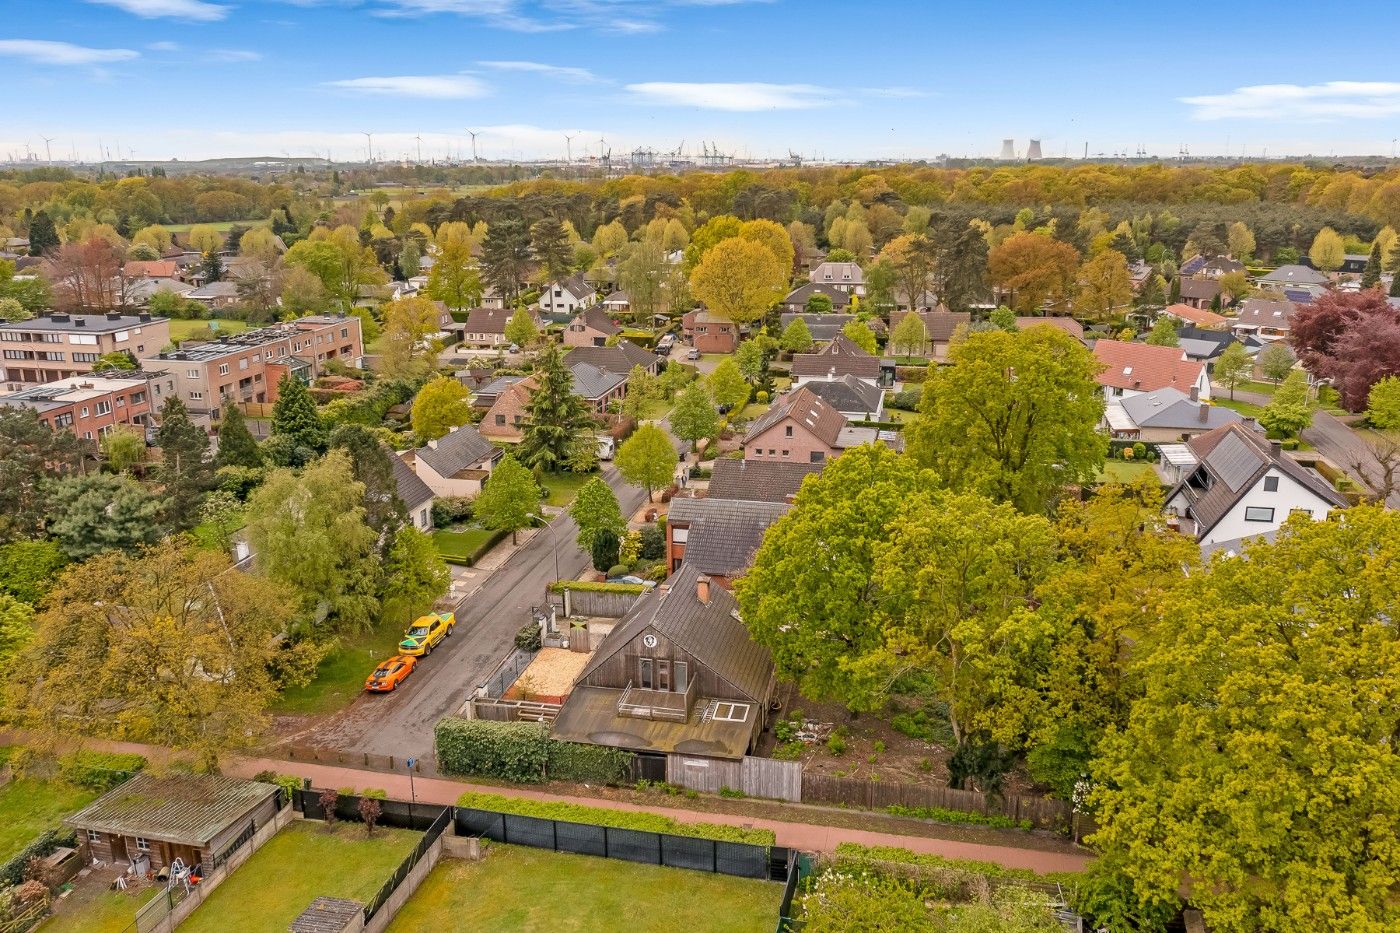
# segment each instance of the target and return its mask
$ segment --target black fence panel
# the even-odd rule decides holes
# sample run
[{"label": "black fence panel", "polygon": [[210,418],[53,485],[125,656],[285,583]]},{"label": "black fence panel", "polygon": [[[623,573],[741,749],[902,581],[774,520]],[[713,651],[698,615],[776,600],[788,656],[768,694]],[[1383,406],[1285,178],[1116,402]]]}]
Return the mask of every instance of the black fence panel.
[{"label": "black fence panel", "polygon": [[[441,815],[452,808],[438,804],[414,803],[406,801],[379,799],[380,813],[377,825],[422,831],[429,829]],[[325,814],[320,797],[322,791],[314,789],[298,789],[294,795],[294,802],[308,819],[325,820]],[[360,795],[340,794],[337,799],[335,809],[337,819],[355,822],[362,822],[359,810]]]},{"label": "black fence panel", "polygon": [[606,828],[608,857],[654,865],[660,864],[661,858],[660,835],[652,832],[610,828]]},{"label": "black fence panel", "polygon": [[769,852],[763,847],[744,843],[722,842],[715,842],[715,872],[749,878],[769,879]]},{"label": "black fence panel", "polygon": [[504,841],[504,825],[505,815],[500,813],[459,807],[456,811],[456,827],[458,835],[469,836],[480,836],[498,842]]},{"label": "black fence panel", "polygon": [[715,871],[715,845],[713,841],[701,839],[666,835],[661,835],[662,865],[711,872]]},{"label": "black fence panel", "polygon": [[504,820],[504,842],[546,849],[555,849],[556,845],[553,820],[517,815],[505,815]]},{"label": "black fence panel", "polygon": [[556,822],[556,851],[599,856],[608,855],[607,831],[604,827],[587,824]]}]

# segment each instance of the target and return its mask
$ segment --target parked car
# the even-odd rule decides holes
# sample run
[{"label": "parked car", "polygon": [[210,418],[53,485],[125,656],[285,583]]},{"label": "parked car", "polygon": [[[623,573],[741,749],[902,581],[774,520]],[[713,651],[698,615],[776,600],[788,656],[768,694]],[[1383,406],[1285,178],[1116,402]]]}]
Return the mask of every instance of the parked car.
[{"label": "parked car", "polygon": [[676,338],[674,334],[665,334],[658,342],[655,348],[656,354],[664,356],[669,355],[676,342]]},{"label": "parked car", "polygon": [[692,348],[686,352],[686,359],[691,360],[698,360],[701,358],[701,354],[699,350],[695,348]]},{"label": "parked car", "polygon": [[404,638],[399,645],[400,652],[405,655],[418,656],[427,656],[444,639],[450,635],[455,625],[455,613],[447,612],[434,612],[418,618],[406,632]]},{"label": "parked car", "polygon": [[418,661],[415,657],[404,655],[395,655],[379,664],[365,682],[365,690],[371,692],[393,692],[413,671]]},{"label": "parked car", "polygon": [[614,577],[608,578],[606,582],[617,584],[640,585],[650,589],[656,586],[655,581],[648,580],[634,575],[626,575],[624,576]]}]

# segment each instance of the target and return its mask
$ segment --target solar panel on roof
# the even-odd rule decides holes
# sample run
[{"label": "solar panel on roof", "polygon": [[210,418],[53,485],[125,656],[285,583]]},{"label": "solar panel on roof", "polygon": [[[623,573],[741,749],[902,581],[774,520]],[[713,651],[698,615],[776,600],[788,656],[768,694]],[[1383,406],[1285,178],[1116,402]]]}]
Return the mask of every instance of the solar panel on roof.
[{"label": "solar panel on roof", "polygon": [[1232,433],[1220,441],[1215,448],[1206,458],[1207,465],[1231,491],[1238,492],[1263,464],[1264,460],[1259,453],[1237,435]]},{"label": "solar panel on roof", "polygon": [[1309,291],[1302,289],[1285,289],[1284,294],[1287,299],[1296,303],[1306,304],[1312,302],[1312,295]]}]

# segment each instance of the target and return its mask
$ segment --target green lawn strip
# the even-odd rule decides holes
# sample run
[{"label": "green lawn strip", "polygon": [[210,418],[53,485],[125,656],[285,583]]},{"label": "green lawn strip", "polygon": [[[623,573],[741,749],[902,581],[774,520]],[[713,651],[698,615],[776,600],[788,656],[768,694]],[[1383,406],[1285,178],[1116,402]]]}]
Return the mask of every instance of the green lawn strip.
[{"label": "green lawn strip", "polygon": [[1103,464],[1097,481],[1124,484],[1134,483],[1145,476],[1157,480],[1153,466],[1149,463],[1141,461],[1108,460]]},{"label": "green lawn strip", "polygon": [[391,933],[426,930],[519,931],[523,933],[605,933],[620,930],[644,930],[650,933],[756,933],[773,930],[782,888],[774,883],[704,872],[640,864],[599,857],[492,844],[481,861],[443,860],[433,871],[388,927]]},{"label": "green lawn strip", "polygon": [[1213,404],[1233,410],[1244,416],[1257,419],[1263,411],[1263,407],[1252,403],[1237,400],[1233,401],[1228,398],[1228,394],[1216,395],[1210,400]]},{"label": "green lawn strip", "polygon": [[[246,321],[227,319],[177,319],[170,321],[170,334],[172,341],[182,341],[194,338],[203,339],[212,339],[217,336],[238,334],[249,329],[250,325]],[[211,331],[210,324],[217,328]]]},{"label": "green lawn strip", "polygon": [[364,682],[377,663],[396,653],[398,641],[402,638],[404,627],[398,624],[381,624],[370,630],[344,634],[338,639],[336,645],[322,661],[313,680],[304,686],[287,687],[272,707],[273,713],[294,714],[317,714],[331,712],[347,705],[362,691]]},{"label": "green lawn strip", "polygon": [[467,528],[461,531],[438,529],[432,533],[434,542],[440,553],[449,562],[461,564],[469,564],[480,557],[477,551],[498,535],[494,530],[479,528]]},{"label": "green lawn strip", "polygon": [[646,402],[640,416],[640,420],[660,420],[666,417],[674,406],[674,401],[668,401],[663,398],[655,398]]},{"label": "green lawn strip", "polygon": [[24,778],[13,780],[0,787],[0,861],[5,861],[17,854],[46,830],[59,828],[62,819],[75,813],[98,796],[96,792],[71,784],[59,777],[48,779]]},{"label": "green lawn strip", "polygon": [[592,473],[545,473],[538,476],[538,481],[549,492],[546,501],[550,506],[564,507],[570,504],[580,488],[596,474]]},{"label": "green lawn strip", "polygon": [[56,903],[53,916],[37,928],[41,933],[126,933],[131,929],[138,909],[154,897],[162,889],[152,886],[136,893],[114,891],[89,884],[80,888],[68,897]]},{"label": "green lawn strip", "polygon": [[333,829],[318,821],[293,822],[274,837],[227,878],[181,926],[182,933],[282,933],[317,896],[341,897],[367,904],[421,837],[421,833],[380,827],[368,838],[362,823],[337,823]]},{"label": "green lawn strip", "polygon": [[457,800],[458,806],[534,817],[691,837],[769,846],[775,843],[775,834],[770,830],[706,823],[683,823],[666,816],[649,812],[616,810],[558,801],[541,801],[480,792],[467,792]]},{"label": "green lawn strip", "polygon": [[239,509],[224,521],[218,524],[207,520],[196,525],[189,532],[201,548],[211,550],[228,551],[231,535],[246,525],[246,509]]}]

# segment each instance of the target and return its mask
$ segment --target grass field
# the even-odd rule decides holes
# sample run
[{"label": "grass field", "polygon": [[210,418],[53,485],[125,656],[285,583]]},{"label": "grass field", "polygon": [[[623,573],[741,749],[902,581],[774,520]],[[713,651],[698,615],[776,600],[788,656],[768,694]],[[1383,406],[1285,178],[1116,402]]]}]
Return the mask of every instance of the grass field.
[{"label": "grass field", "polygon": [[[221,319],[211,320],[170,320],[170,333],[172,341],[181,341],[194,338],[211,339],[216,336],[237,334],[249,329],[249,325],[246,321]],[[217,330],[211,330],[210,324],[217,325]]]},{"label": "grass field", "polygon": [[305,686],[286,688],[272,707],[273,713],[296,714],[323,714],[342,708],[357,697],[362,690],[365,680],[378,662],[395,654],[398,641],[402,638],[404,626],[382,624],[373,629],[340,636],[336,645],[322,661],[313,680]]},{"label": "grass field", "polygon": [[321,822],[307,821],[289,824],[227,878],[180,927],[182,933],[284,933],[300,913],[319,895],[346,898],[367,903],[416,843],[421,834],[404,830],[380,828],[367,838],[362,823],[338,823],[332,832]]},{"label": "grass field", "polygon": [[590,479],[597,474],[563,473],[545,473],[538,477],[541,484],[548,492],[546,502],[550,505],[558,507],[565,507],[571,502],[581,487]]},{"label": "grass field", "polygon": [[1241,401],[1231,401],[1227,393],[1214,395],[1210,403],[1233,410],[1246,417],[1257,419],[1263,411],[1263,407],[1252,403]]},{"label": "grass field", "polygon": [[187,233],[197,226],[209,226],[222,233],[226,233],[236,226],[249,229],[268,225],[266,220],[247,220],[243,221],[225,221],[201,223],[167,224],[161,225],[167,231],[173,233]]},{"label": "grass field", "polygon": [[644,930],[650,933],[757,933],[774,929],[782,888],[774,883],[681,869],[642,865],[611,859],[492,844],[481,862],[441,861],[389,926],[391,933],[425,930],[483,930],[552,933],[609,933],[616,930]]},{"label": "grass field", "polygon": [[435,544],[444,558],[455,558],[452,562],[463,563],[496,534],[493,530],[479,528],[468,528],[462,531],[436,530],[431,534]]},{"label": "grass field", "polygon": [[81,885],[69,898],[56,902],[55,914],[37,929],[42,933],[126,933],[132,926],[138,909],[157,894],[159,889],[153,886],[138,893],[129,894],[121,891],[112,891],[93,884]]},{"label": "grass field", "polygon": [[1149,463],[1141,461],[1108,460],[1104,464],[1099,475],[1099,481],[1126,484],[1134,483],[1145,476],[1157,480],[1153,466]]},{"label": "grass field", "polygon": [[44,780],[24,778],[10,781],[0,788],[0,861],[6,860],[18,853],[45,830],[58,828],[62,819],[73,814],[95,798],[98,794],[57,778]]}]

